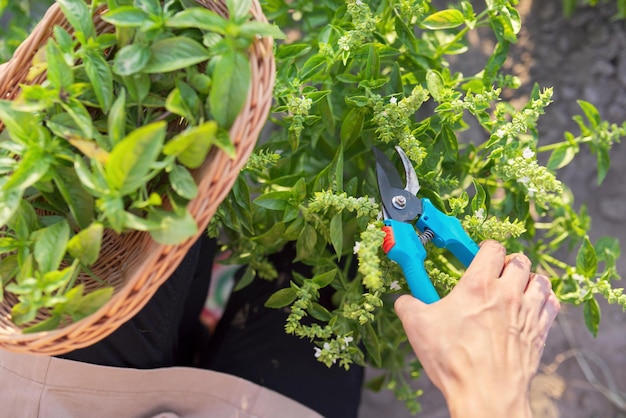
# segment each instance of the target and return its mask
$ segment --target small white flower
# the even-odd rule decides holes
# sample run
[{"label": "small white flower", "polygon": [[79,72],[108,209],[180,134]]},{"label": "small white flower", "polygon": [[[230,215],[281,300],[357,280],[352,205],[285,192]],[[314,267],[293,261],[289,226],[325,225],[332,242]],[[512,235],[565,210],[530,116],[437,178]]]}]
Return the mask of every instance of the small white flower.
[{"label": "small white flower", "polygon": [[483,220],[485,219],[485,209],[483,208],[479,208],[474,214],[477,219],[482,221]]},{"label": "small white flower", "polygon": [[401,286],[400,286],[398,281],[397,280],[393,280],[390,285],[390,289],[396,291],[401,289]]},{"label": "small white flower", "polygon": [[345,336],[343,339],[343,340],[346,345],[353,341],[354,340],[352,336]]},{"label": "small white flower", "polygon": [[314,347],[315,352],[314,355],[317,359],[318,358],[321,356],[322,350],[318,347]]},{"label": "small white flower", "polygon": [[519,177],[518,182],[524,184],[528,184],[530,182],[530,178],[528,176],[524,176],[520,178]]},{"label": "small white flower", "polygon": [[573,274],[572,276],[572,280],[573,279],[579,283],[584,283],[585,281],[585,277],[583,275],[577,274]]},{"label": "small white flower", "polygon": [[532,187],[528,187],[527,189],[528,189],[529,196],[531,196],[531,197],[535,195],[538,191],[536,188]]},{"label": "small white flower", "polygon": [[524,159],[529,159],[533,157],[534,157],[535,153],[529,148],[525,148],[522,155]]},{"label": "small white flower", "polygon": [[363,4],[362,0],[356,0],[356,5],[363,5]]},{"label": "small white flower", "polygon": [[323,349],[329,351],[330,349],[330,344],[327,342],[326,341],[323,345]]},{"label": "small white flower", "polygon": [[390,99],[390,103],[393,104],[397,104],[397,98],[395,97],[391,97]]},{"label": "small white flower", "polygon": [[357,254],[360,248],[361,244],[361,243],[362,242],[359,241],[355,242],[353,249],[353,253],[356,254]]}]

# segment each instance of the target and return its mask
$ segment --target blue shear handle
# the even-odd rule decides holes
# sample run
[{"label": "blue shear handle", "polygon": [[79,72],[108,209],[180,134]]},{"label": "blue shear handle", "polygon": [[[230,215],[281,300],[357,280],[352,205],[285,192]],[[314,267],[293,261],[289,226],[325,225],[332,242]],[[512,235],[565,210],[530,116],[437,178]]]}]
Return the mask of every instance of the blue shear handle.
[{"label": "blue shear handle", "polygon": [[[417,233],[412,224],[397,221],[389,219],[384,221],[387,226],[391,227],[391,232],[387,231],[388,235],[386,239],[390,241],[391,249],[386,247],[387,255],[390,259],[396,262],[401,266],[410,289],[413,296],[425,303],[429,304],[438,301],[440,298],[435,289],[424,267],[424,261],[426,257],[426,251],[419,239]],[[389,238],[389,233],[394,235]]]},{"label": "blue shear handle", "polygon": [[437,247],[447,249],[467,268],[472,261],[480,248],[467,234],[457,218],[446,214],[438,210],[428,198],[422,198],[422,214],[417,223],[417,228],[423,232],[427,229],[431,230],[435,235],[432,241]]}]

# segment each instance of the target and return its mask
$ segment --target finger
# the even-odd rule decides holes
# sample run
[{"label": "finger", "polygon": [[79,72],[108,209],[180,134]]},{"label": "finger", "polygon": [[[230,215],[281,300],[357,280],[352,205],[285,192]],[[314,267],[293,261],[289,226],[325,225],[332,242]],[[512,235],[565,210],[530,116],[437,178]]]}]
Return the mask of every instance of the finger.
[{"label": "finger", "polygon": [[397,298],[394,304],[394,308],[398,316],[403,323],[416,316],[415,314],[419,312],[424,309],[427,305],[418,299],[410,295],[405,294]]},{"label": "finger", "polygon": [[488,282],[498,278],[505,263],[506,254],[506,250],[504,246],[496,241],[489,240],[481,243],[480,248],[474,259],[459,282],[470,280],[473,282]]},{"label": "finger", "polygon": [[560,311],[560,302],[552,290],[550,293],[542,310],[542,324],[547,333],[554,321]]},{"label": "finger", "polygon": [[534,273],[530,273],[530,277],[523,296],[523,303],[527,306],[529,310],[538,314],[543,309],[545,304],[551,293],[551,282],[546,276]]},{"label": "finger", "polygon": [[[543,326],[539,323],[542,312],[551,291],[549,281],[543,276],[536,276],[532,274],[526,290],[521,297],[521,307],[519,310],[519,317],[523,324],[523,328],[528,334],[542,335],[544,331]],[[515,300],[512,296],[510,300]]]},{"label": "finger", "polygon": [[507,258],[504,268],[500,277],[501,282],[505,289],[511,293],[511,294],[520,295],[525,291],[529,282],[531,270],[531,262],[524,254],[513,254]]},{"label": "finger", "polygon": [[550,330],[560,310],[560,304],[557,298],[552,291],[546,300],[542,310],[540,311],[539,316],[537,323],[537,332],[541,337],[544,344],[547,339]]}]

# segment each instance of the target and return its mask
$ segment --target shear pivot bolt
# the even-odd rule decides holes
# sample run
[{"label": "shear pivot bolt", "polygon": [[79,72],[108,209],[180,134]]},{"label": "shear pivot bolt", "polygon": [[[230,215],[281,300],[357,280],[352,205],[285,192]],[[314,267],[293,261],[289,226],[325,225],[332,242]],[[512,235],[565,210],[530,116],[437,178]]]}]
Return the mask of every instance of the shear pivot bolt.
[{"label": "shear pivot bolt", "polygon": [[392,197],[392,202],[393,206],[397,209],[404,209],[406,206],[406,200],[405,196],[399,195]]}]

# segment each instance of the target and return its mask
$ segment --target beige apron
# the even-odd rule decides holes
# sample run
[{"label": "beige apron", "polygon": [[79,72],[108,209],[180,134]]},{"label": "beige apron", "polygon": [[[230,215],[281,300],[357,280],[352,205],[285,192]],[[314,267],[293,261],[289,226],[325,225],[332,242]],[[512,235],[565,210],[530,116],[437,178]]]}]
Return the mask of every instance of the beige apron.
[{"label": "beige apron", "polygon": [[320,418],[321,416],[308,408],[284,396],[238,377],[207,370],[177,367],[146,370],[106,367],[50,357],[21,354],[0,350],[0,416],[10,418],[66,418],[83,417],[130,418],[221,417],[298,418]]}]

